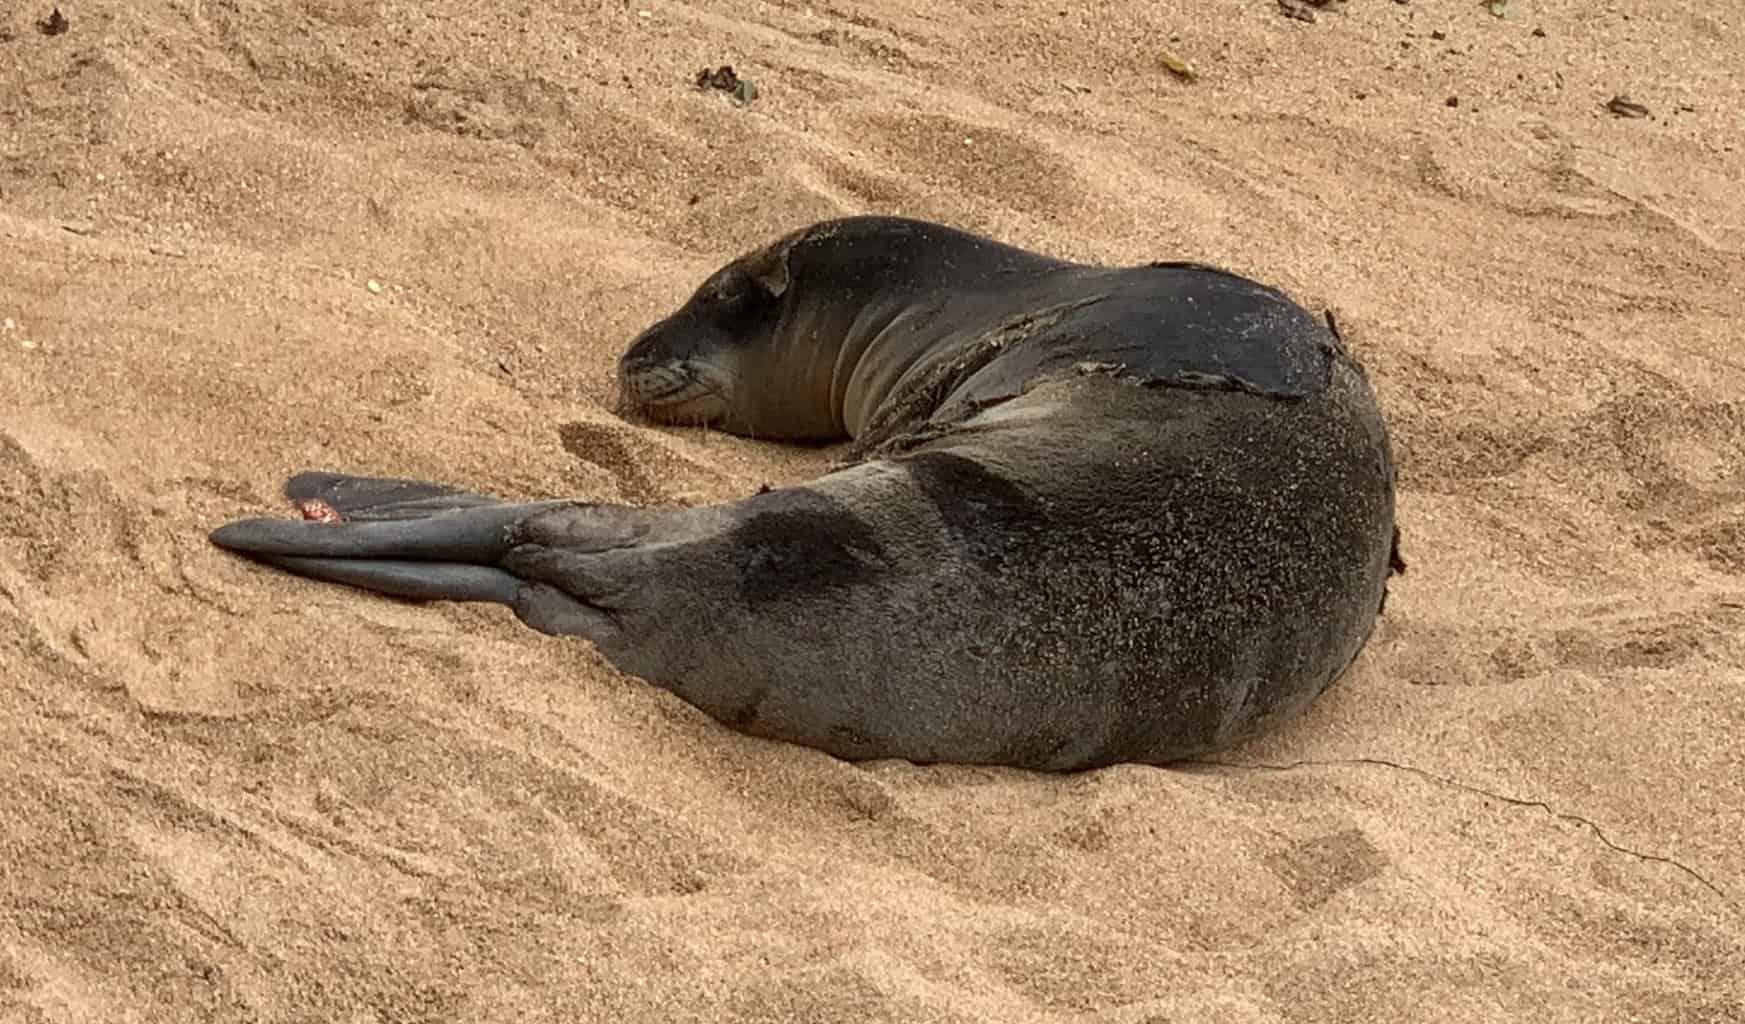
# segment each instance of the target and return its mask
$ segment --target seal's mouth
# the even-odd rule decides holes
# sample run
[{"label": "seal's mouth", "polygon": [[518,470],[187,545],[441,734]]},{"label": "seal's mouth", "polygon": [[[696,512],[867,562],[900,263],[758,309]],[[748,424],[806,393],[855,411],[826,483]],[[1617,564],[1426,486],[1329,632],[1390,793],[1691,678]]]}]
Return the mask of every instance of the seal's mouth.
[{"label": "seal's mouth", "polygon": [[676,360],[653,362],[627,360],[620,364],[619,378],[622,402],[632,411],[655,421],[706,424],[722,419],[728,411],[731,376],[720,366],[709,362],[693,360]]}]

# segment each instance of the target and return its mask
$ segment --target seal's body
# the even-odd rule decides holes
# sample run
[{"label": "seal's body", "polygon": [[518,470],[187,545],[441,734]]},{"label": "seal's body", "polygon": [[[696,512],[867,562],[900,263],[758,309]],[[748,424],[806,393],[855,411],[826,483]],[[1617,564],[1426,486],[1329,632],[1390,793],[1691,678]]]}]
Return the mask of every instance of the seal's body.
[{"label": "seal's body", "polygon": [[589,638],[614,665],[665,687],[733,728],[854,758],[895,757],[1071,770],[1127,761],[1162,763],[1222,748],[1302,710],[1342,673],[1369,636],[1396,565],[1392,460],[1385,426],[1363,372],[1328,329],[1279,292],[1217,269],[1182,262],[1109,269],[1056,260],[938,225],[866,216],[816,224],[723,266],[680,309],[639,336],[619,362],[625,397],[644,416],[781,440],[855,439],[849,464],[808,483],[716,506],[651,510],[563,500],[514,505],[428,483],[310,473],[292,479],[287,493],[343,521],[243,520],[215,531],[215,542],[297,573],[412,598],[500,601],[537,630]]}]

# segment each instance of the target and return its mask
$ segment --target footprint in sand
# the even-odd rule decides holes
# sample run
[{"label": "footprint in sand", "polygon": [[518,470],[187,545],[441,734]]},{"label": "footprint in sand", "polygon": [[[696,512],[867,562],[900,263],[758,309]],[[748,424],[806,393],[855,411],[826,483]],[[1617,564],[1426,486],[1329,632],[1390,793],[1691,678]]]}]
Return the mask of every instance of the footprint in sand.
[{"label": "footprint in sand", "polygon": [[1389,858],[1372,843],[1361,829],[1351,828],[1304,840],[1267,858],[1265,863],[1291,890],[1296,903],[1303,911],[1312,911],[1341,893],[1380,875],[1389,868]]},{"label": "footprint in sand", "polygon": [[631,428],[609,424],[572,421],[558,426],[558,434],[563,448],[578,459],[604,470],[615,481],[624,501],[637,506],[684,504],[698,489],[695,485],[706,479],[722,480],[724,475],[708,466],[682,457]]}]

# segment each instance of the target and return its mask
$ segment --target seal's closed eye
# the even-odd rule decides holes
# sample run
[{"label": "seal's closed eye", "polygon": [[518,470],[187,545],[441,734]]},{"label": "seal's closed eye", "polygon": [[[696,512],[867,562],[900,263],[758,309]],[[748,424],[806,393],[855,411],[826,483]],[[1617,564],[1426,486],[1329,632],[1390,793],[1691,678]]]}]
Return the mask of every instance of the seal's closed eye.
[{"label": "seal's closed eye", "polygon": [[755,344],[774,326],[779,310],[779,299],[759,281],[738,266],[730,266],[701,287],[673,319],[679,321],[690,320],[700,327],[716,328],[726,336],[710,336],[709,341],[728,346]]}]

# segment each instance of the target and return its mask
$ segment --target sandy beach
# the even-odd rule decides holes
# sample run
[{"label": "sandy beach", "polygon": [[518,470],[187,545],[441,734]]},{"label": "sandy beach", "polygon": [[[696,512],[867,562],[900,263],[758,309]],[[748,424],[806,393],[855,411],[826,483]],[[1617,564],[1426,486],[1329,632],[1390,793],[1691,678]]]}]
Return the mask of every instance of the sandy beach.
[{"label": "sandy beach", "polygon": [[[1002,1022],[1741,1022],[1745,1009],[1745,13],[1714,2],[1163,0],[1140,3],[716,0],[474,5],[445,0],[157,0],[33,3],[0,18],[0,1022],[249,1021]],[[612,366],[628,340],[729,257],[812,220],[864,211],[930,218],[1087,262],[1197,259],[1262,279],[1336,318],[1375,386],[1393,430],[1405,558],[1378,632],[1349,673],[1301,720],[1204,765],[1048,775],[962,766],[851,762],[741,735],[602,660],[585,642],[538,635],[499,607],[394,602],[265,570],[210,546],[206,531],[238,515],[287,514],[280,483],[304,468],[442,480],[509,496],[700,504],[818,475],[832,454],[620,419]],[[695,80],[723,64],[757,86],[748,103]]]}]

